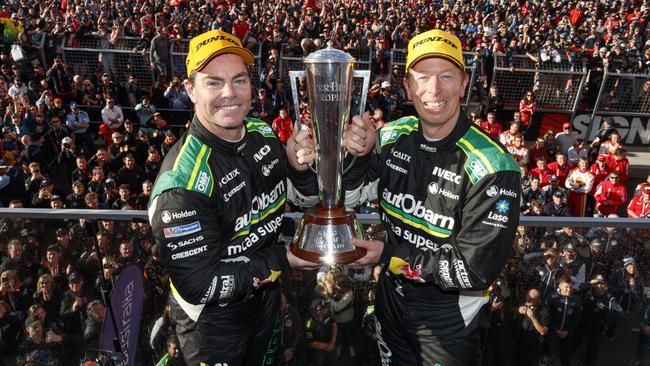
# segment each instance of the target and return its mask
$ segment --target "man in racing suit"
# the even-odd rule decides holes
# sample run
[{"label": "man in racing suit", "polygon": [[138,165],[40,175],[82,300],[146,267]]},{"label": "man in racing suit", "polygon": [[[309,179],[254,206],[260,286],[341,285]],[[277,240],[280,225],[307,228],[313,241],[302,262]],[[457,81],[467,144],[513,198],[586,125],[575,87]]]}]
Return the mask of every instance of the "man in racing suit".
[{"label": "man in racing suit", "polygon": [[354,244],[367,249],[367,255],[356,262],[360,265],[379,262],[384,266],[378,285],[375,308],[377,318],[376,333],[382,365],[480,365],[480,347],[478,327],[480,310],[488,299],[486,290],[502,269],[510,253],[519,219],[520,171],[515,161],[498,141],[473,124],[459,107],[467,82],[460,42],[454,35],[438,30],[432,30],[414,37],[409,44],[405,88],[420,117],[405,117],[386,126],[380,131],[381,154],[372,161],[360,200],[378,198],[381,208],[381,219],[387,231],[386,243],[353,239]]},{"label": "man in racing suit", "polygon": [[[169,272],[171,290],[170,303],[182,352],[188,365],[258,365],[268,362],[275,352],[275,343],[269,340],[279,332],[280,294],[277,283],[280,273],[291,268],[307,268],[314,265],[298,259],[277,242],[286,200],[290,199],[301,205],[316,203],[317,189],[316,176],[307,170],[307,165],[315,160],[315,144],[306,131],[296,132],[289,141],[286,151],[278,138],[264,121],[245,118],[251,103],[251,79],[248,67],[254,61],[251,53],[243,48],[236,37],[221,31],[209,31],[192,39],[187,60],[189,80],[185,81],[185,87],[196,108],[196,114],[187,132],[169,152],[164,161],[152,192],[148,212],[155,239],[160,246],[163,263]],[[346,145],[353,154],[360,148],[359,144],[350,143]],[[363,142],[364,136],[356,136],[355,142]],[[366,131],[357,127],[353,132]]]}]

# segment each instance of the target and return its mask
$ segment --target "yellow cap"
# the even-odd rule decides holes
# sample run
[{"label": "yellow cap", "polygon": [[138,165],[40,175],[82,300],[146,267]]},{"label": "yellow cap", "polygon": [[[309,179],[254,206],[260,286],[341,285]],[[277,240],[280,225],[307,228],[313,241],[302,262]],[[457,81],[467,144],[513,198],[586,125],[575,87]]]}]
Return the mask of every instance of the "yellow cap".
[{"label": "yellow cap", "polygon": [[232,53],[238,55],[243,58],[248,65],[254,64],[254,56],[250,51],[243,47],[239,39],[234,35],[218,30],[213,30],[201,34],[191,39],[188,54],[186,60],[187,75],[189,76],[193,71],[201,71],[211,60],[220,55],[227,53]]},{"label": "yellow cap", "polygon": [[444,58],[453,63],[462,70],[465,71],[464,58],[463,58],[461,42],[456,36],[441,30],[435,29],[419,34],[409,41],[407,53],[406,74],[412,66],[419,61],[426,58],[433,57]]}]

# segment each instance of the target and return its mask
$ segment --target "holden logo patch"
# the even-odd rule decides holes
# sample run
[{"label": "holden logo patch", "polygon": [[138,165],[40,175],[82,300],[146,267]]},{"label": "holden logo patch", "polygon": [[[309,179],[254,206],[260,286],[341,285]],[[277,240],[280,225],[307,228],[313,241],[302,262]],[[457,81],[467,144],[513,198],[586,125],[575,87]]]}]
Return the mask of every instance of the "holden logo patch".
[{"label": "holden logo patch", "polygon": [[435,182],[431,182],[428,187],[430,193],[435,195],[436,194],[438,193],[439,189],[439,187],[437,183]]},{"label": "holden logo patch", "polygon": [[490,197],[495,197],[498,193],[498,189],[496,185],[491,185],[486,191],[486,195]]},{"label": "holden logo patch", "polygon": [[163,222],[164,223],[170,223],[172,219],[171,215],[169,211],[165,210],[166,211],[163,211],[161,215],[161,219]]}]

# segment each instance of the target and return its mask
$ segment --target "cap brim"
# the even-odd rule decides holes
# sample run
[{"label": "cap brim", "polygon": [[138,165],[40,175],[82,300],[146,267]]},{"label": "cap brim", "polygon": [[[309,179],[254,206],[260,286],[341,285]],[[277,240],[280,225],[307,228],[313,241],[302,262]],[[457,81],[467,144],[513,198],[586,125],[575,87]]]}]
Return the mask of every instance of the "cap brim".
[{"label": "cap brim", "polygon": [[248,50],[242,47],[234,46],[225,47],[215,52],[208,57],[195,67],[193,71],[200,71],[204,68],[215,58],[221,55],[230,53],[231,54],[235,54],[243,58],[245,62],[249,65],[253,65],[254,61],[254,57],[252,53]]},{"label": "cap brim", "polygon": [[461,64],[458,60],[444,53],[432,52],[428,52],[414,59],[411,63],[406,65],[405,73],[408,74],[409,70],[413,67],[419,62],[427,58],[442,58],[448,60],[460,69],[465,72],[466,72],[465,66]]}]

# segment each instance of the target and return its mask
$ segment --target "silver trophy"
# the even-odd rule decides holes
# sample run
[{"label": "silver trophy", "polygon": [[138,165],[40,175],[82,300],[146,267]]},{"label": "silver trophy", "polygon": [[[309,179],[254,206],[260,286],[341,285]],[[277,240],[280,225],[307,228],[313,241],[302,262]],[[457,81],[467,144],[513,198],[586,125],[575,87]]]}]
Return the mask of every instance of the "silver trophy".
[{"label": "silver trophy", "polygon": [[330,42],[327,48],[312,53],[304,59],[305,71],[290,71],[289,74],[296,118],[296,123],[300,124],[300,111],[296,78],[305,78],[308,92],[310,117],[318,152],[315,169],[318,178],[319,196],[319,204],[305,212],[297,228],[291,247],[292,252],[298,257],[313,262],[340,263],[349,263],[365,255],[365,249],[356,247],[350,242],[353,237],[364,238],[363,230],[353,211],[347,210],[343,204],[342,187],[343,164],[345,152],[342,146],[344,128],[350,117],[352,86],[353,77],[363,78],[359,108],[359,114],[365,106],[370,79],[370,71],[353,70],[355,59],[348,53],[332,48]]}]

